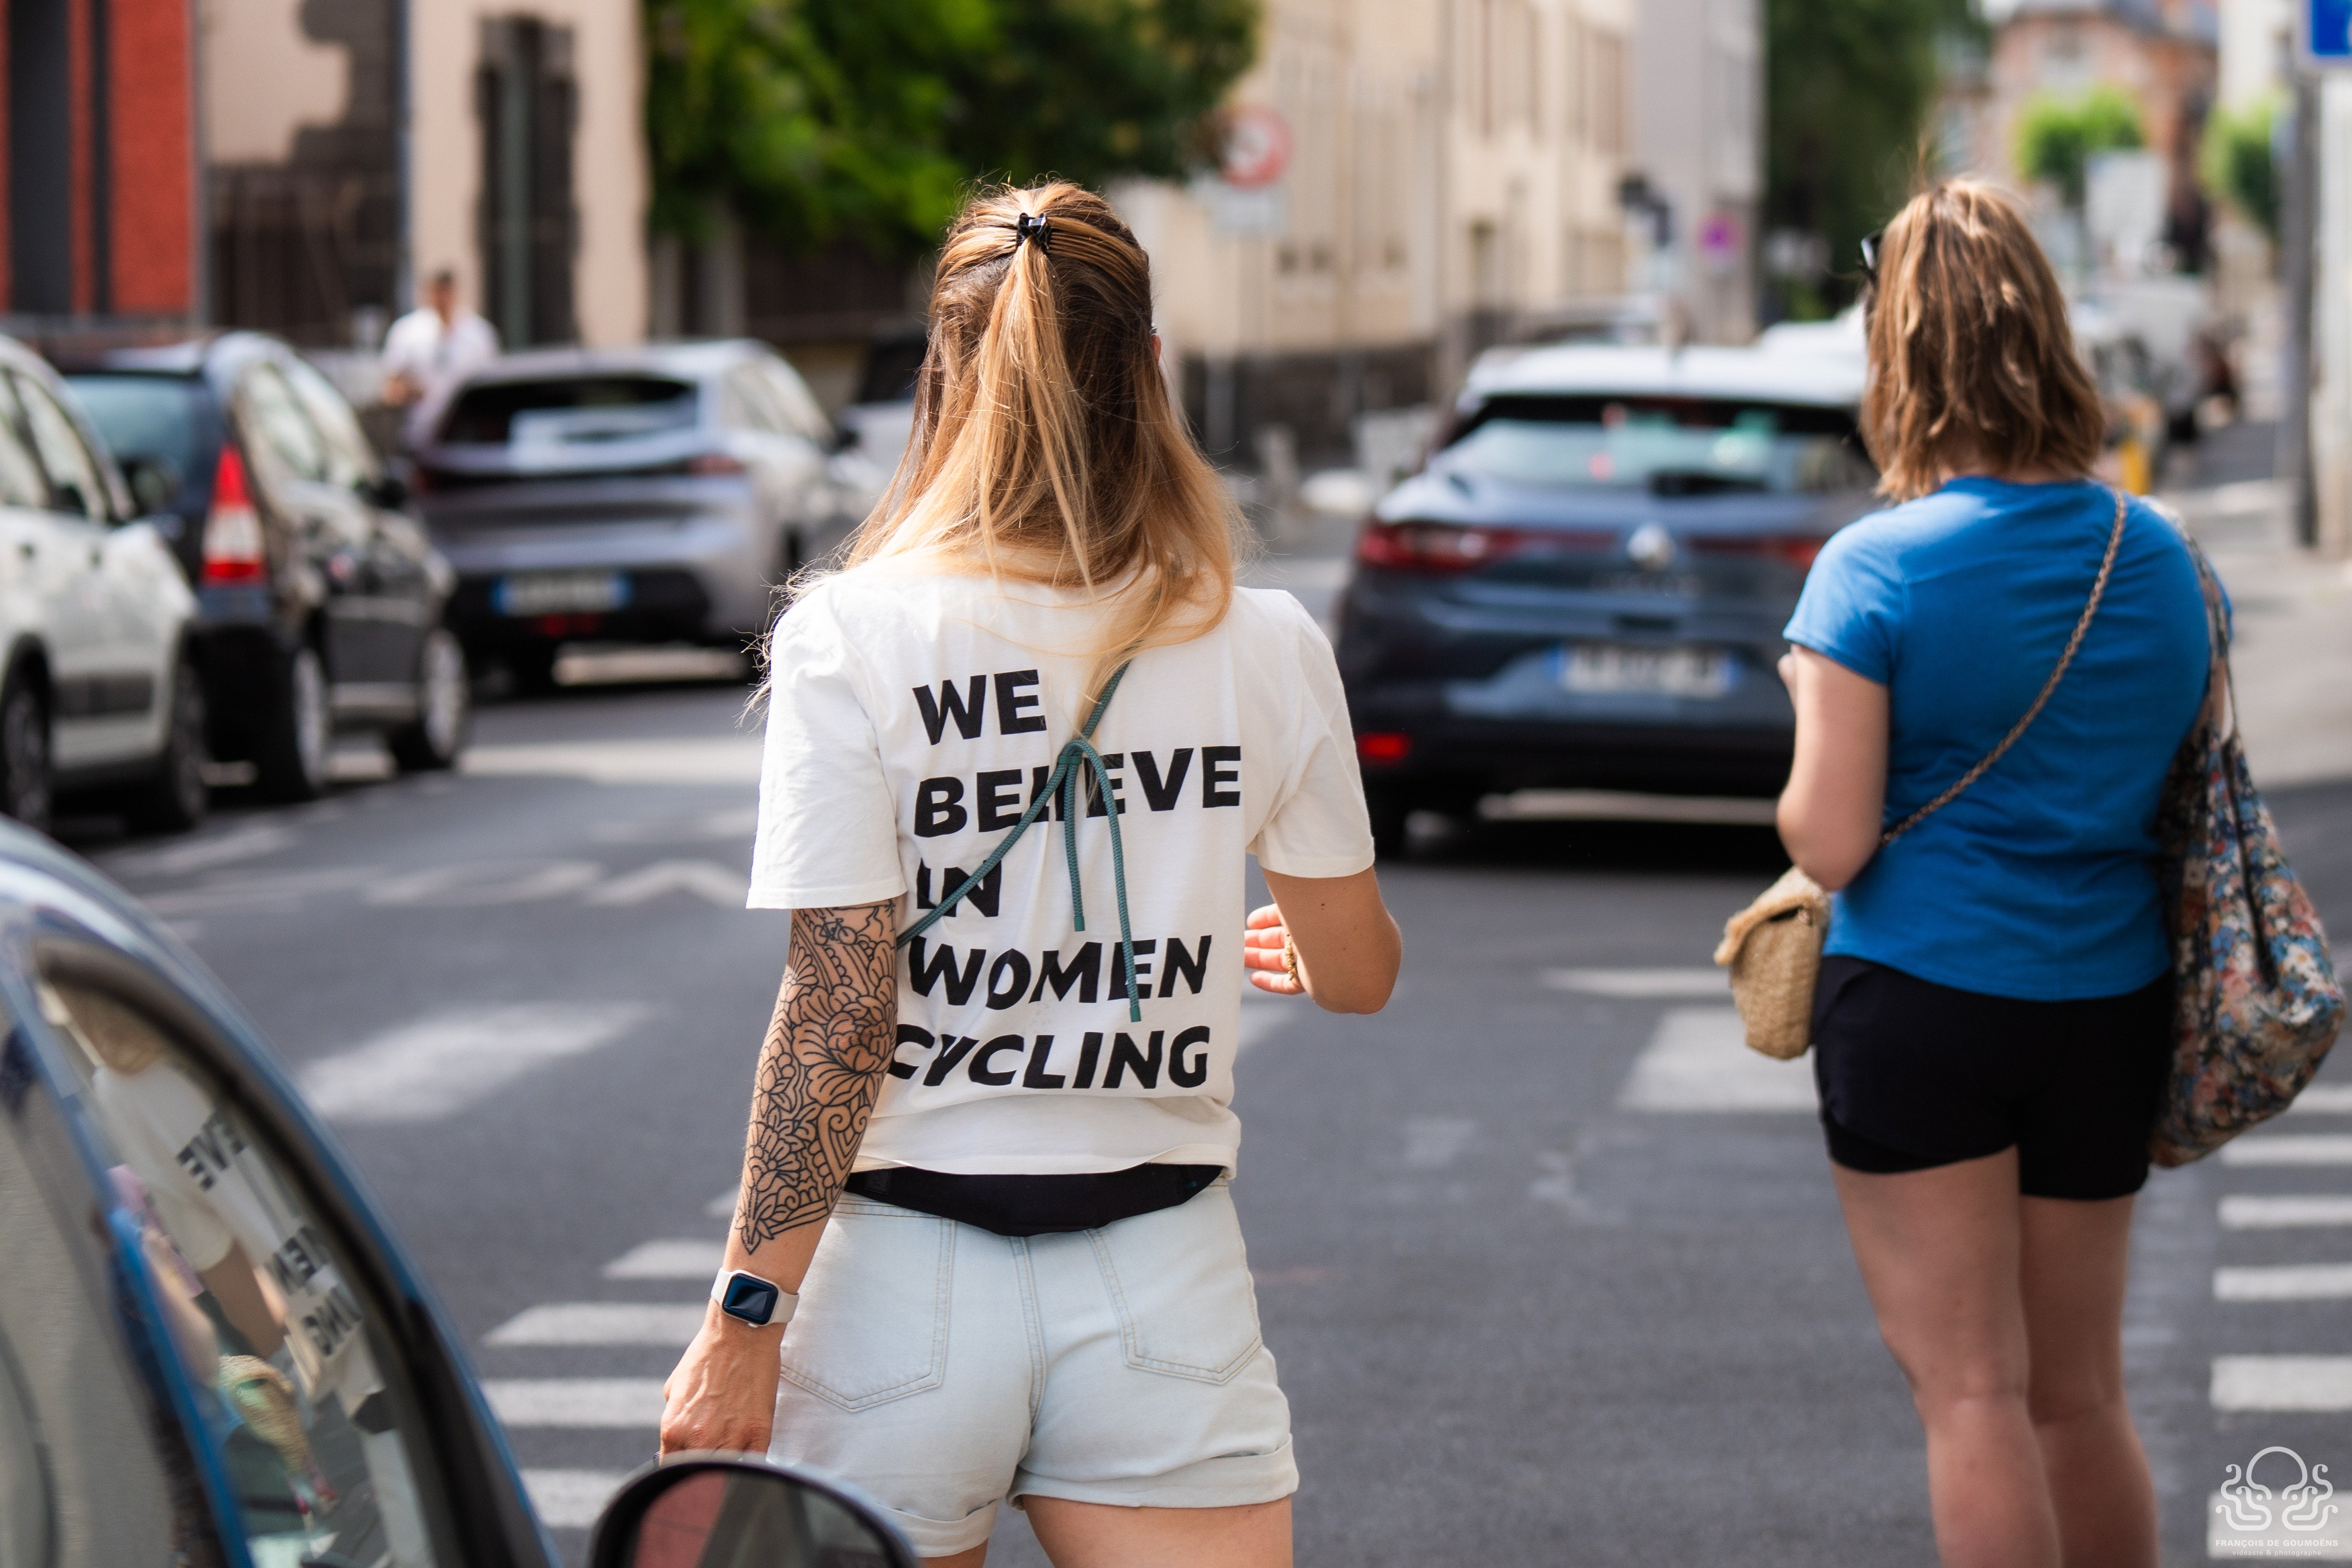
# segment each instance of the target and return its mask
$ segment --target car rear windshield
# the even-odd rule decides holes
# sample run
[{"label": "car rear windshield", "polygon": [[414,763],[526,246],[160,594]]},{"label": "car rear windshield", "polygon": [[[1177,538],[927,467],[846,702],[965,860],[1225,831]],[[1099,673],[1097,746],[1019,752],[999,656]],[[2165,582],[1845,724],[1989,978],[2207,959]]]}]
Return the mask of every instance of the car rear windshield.
[{"label": "car rear windshield", "polygon": [[199,471],[209,455],[203,448],[211,422],[204,409],[209,393],[201,382],[188,378],[128,374],[83,374],[68,377],[68,384],[118,460],[157,459],[168,466],[174,485]]},{"label": "car rear windshield", "polygon": [[1443,450],[1444,468],[1511,484],[1553,489],[1696,495],[1737,491],[1814,492],[1868,487],[1874,479],[1850,414],[1836,408],[1737,400],[1629,395],[1496,398],[1485,405]]},{"label": "car rear windshield", "polygon": [[443,425],[440,440],[457,445],[522,445],[593,443],[631,438],[690,426],[697,420],[697,388],[690,383],[653,375],[593,375],[486,384],[468,389],[457,399]]}]

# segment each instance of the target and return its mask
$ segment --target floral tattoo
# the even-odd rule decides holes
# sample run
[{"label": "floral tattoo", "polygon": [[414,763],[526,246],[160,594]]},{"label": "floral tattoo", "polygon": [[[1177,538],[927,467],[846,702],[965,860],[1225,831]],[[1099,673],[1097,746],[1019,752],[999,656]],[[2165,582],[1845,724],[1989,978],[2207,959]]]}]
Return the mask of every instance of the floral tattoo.
[{"label": "floral tattoo", "polygon": [[842,1189],[863,1137],[895,1046],[897,1003],[894,942],[897,904],[887,903],[793,911],[786,971],[758,1065],[736,1224],[745,1247],[753,1249],[795,1227],[824,1219]]}]

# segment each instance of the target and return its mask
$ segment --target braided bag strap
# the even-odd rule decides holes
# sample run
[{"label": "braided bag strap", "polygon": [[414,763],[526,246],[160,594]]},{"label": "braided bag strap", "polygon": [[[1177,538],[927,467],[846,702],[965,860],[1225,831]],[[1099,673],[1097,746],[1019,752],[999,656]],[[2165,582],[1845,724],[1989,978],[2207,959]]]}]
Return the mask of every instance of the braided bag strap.
[{"label": "braided bag strap", "polygon": [[2031,707],[1997,745],[1958,780],[1883,834],[1879,847],[1885,848],[1972,786],[2016,744],[2047,705],[2080,649],[2107,587],[2126,529],[2128,502],[2121,489],[2116,491],[2115,517],[2101,565],[2085,605],[2061,656]]}]

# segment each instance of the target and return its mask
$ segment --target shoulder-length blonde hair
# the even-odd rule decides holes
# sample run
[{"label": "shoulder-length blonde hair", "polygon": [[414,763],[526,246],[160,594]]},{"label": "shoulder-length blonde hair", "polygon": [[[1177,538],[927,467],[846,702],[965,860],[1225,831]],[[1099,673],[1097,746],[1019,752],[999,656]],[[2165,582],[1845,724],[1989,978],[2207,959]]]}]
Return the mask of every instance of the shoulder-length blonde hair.
[{"label": "shoulder-length blonde hair", "polygon": [[2054,273],[2018,208],[2005,195],[1978,181],[1956,179],[1938,183],[1912,199],[1883,232],[1865,298],[1869,382],[1862,402],[1862,434],[1881,471],[1880,491],[1900,501],[1932,492],[1953,468],[2041,468],[2072,476],[2089,473],[2104,447],[2105,418],[2095,386],[2074,347],[2065,301]]},{"label": "shoulder-length blonde hair", "polygon": [[915,555],[986,570],[995,578],[1089,590],[1108,611],[1094,647],[1076,651],[1097,660],[1097,685],[1116,664],[1145,647],[1188,640],[1214,627],[1226,613],[1234,583],[1234,507],[1170,399],[1154,349],[1149,261],[1131,232],[1099,195],[1069,183],[983,191],[968,203],[945,239],[930,298],[929,345],[917,384],[912,436],[887,498],[862,527],[848,553],[849,565]]}]

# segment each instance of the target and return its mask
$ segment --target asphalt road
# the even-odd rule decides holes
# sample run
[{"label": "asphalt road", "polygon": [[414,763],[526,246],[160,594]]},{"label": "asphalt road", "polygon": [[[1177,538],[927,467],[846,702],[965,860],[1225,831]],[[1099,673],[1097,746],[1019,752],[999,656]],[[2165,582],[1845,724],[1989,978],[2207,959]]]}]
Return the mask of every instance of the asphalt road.
[{"label": "asphalt road", "polygon": [[[1932,1562],[1920,1441],[1900,1378],[1878,1342],[1835,1209],[1804,1072],[1743,1056],[1706,958],[1723,921],[1781,865],[1766,830],[1675,824],[1505,822],[1426,840],[1382,878],[1408,940],[1408,964],[1393,1005],[1372,1019],[1332,1019],[1302,1004],[1253,1003],[1239,1097],[1246,1131],[1238,1185],[1265,1324],[1296,1412],[1301,1563],[1885,1564]],[[656,1385],[699,1314],[739,1152],[752,1061],[784,953],[784,917],[740,909],[754,797],[757,742],[737,725],[741,687],[582,692],[485,710],[466,774],[352,783],[303,809],[232,808],[195,837],[134,845],[85,837],[82,847],[186,932],[320,1099],[473,1347],[532,1482],[576,1562],[602,1489],[650,1454]],[[2211,1162],[2155,1179],[2143,1203],[2128,1331],[2134,1394],[2164,1496],[2168,1562],[2204,1561],[2209,1499],[2230,1464],[2276,1443],[2336,1469],[2352,1461],[2352,1364],[2216,1359],[2352,1355],[2343,1304],[2352,1264],[2352,1122],[2315,1110],[2262,1136],[2323,1134],[2268,1163]],[[2352,789],[2306,790],[2276,802],[2301,867],[2338,930],[2352,930]],[[2221,1201],[2294,1194],[2338,1198],[2332,1225],[2259,1225],[2288,1212]],[[1024,1524],[1008,1515],[996,1562],[1042,1563]]]}]

